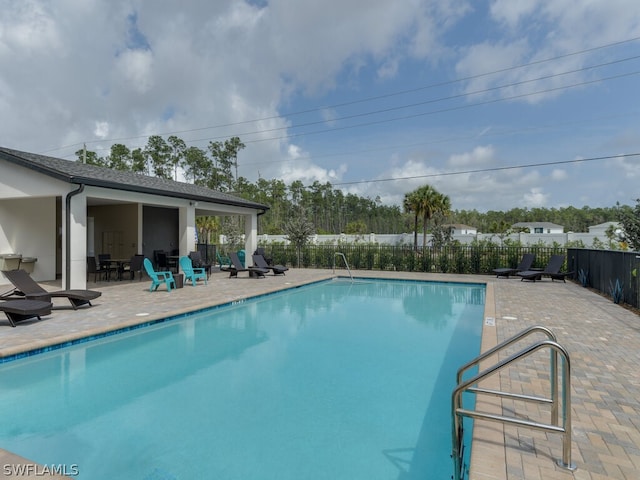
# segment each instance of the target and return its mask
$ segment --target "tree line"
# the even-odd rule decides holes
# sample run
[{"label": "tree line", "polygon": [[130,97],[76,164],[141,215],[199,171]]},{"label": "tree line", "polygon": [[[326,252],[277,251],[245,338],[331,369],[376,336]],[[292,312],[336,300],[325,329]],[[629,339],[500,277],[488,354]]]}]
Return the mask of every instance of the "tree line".
[{"label": "tree line", "polygon": [[[437,226],[450,223],[469,225],[484,233],[503,233],[516,222],[550,222],[565,226],[565,231],[586,232],[589,226],[609,221],[619,221],[640,216],[640,208],[619,204],[609,208],[572,207],[556,208],[515,208],[505,211],[452,210],[450,198],[427,184],[405,195],[402,206],[383,205],[379,197],[370,198],[342,192],[328,182],[305,185],[299,180],[287,184],[283,180],[259,178],[255,183],[238,174],[238,155],[245,146],[237,136],[223,141],[211,141],[205,149],[189,146],[177,136],[170,136],[165,140],[162,136],[152,135],[143,148],[129,149],[125,144],[113,144],[107,156],[101,157],[95,152],[84,149],[75,152],[79,161],[114,169],[123,170],[175,180],[181,176],[188,182],[218,191],[231,193],[246,199],[267,205],[271,208],[259,221],[259,234],[286,234],[286,225],[292,218],[301,216],[317,234],[362,234],[367,233],[390,234],[413,232],[416,244],[418,232],[423,234],[447,232]],[[198,218],[200,230],[215,241],[216,235],[234,230],[233,222],[225,223],[216,218]]]}]

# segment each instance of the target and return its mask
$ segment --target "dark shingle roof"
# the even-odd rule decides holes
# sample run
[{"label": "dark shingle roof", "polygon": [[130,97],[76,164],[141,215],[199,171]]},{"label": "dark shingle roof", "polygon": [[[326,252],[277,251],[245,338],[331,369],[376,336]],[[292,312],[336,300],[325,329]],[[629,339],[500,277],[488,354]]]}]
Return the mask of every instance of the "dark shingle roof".
[{"label": "dark shingle roof", "polygon": [[242,199],[236,196],[187,183],[174,181],[125,171],[121,171],[93,165],[25,152],[0,147],[0,158],[12,163],[66,182],[133,192],[145,193],[199,201],[216,203],[262,210],[268,210],[268,206]]}]

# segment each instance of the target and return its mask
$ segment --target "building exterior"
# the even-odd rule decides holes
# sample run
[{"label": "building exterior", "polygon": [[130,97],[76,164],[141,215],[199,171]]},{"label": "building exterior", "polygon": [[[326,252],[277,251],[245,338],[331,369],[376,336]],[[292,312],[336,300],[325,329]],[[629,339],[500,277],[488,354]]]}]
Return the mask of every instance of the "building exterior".
[{"label": "building exterior", "polygon": [[[268,210],[268,206],[249,201],[224,193],[186,183],[172,181],[130,172],[121,171],[0,147],[0,256],[21,255],[34,261],[32,277],[40,281],[62,278],[63,288],[86,288],[87,255],[109,252],[113,258],[129,258],[135,254],[142,254],[152,259],[154,250],[164,250],[183,256],[196,248],[196,216],[242,216],[245,220],[245,251],[254,251],[257,245],[257,230],[258,216]],[[0,273],[0,285],[9,282]]]},{"label": "building exterior", "polygon": [[600,235],[605,237],[610,228],[614,233],[617,229],[622,233],[622,227],[620,223],[614,221],[606,222],[592,226],[589,226],[588,229],[589,233],[596,235]]},{"label": "building exterior", "polygon": [[560,234],[564,233],[564,227],[550,222],[519,222],[512,225],[512,228],[517,229],[528,229],[530,234]]},{"label": "building exterior", "polygon": [[444,225],[445,227],[449,227],[450,231],[452,235],[475,235],[478,233],[477,228],[462,224],[452,224],[448,225]]}]

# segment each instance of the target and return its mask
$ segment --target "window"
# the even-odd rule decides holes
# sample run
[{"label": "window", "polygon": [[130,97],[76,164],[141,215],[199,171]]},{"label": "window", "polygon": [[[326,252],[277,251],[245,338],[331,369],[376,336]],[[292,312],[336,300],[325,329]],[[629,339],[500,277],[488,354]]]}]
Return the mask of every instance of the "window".
[{"label": "window", "polygon": [[539,227],[535,227],[537,228],[534,228],[534,233],[540,234],[544,233],[543,228]]}]

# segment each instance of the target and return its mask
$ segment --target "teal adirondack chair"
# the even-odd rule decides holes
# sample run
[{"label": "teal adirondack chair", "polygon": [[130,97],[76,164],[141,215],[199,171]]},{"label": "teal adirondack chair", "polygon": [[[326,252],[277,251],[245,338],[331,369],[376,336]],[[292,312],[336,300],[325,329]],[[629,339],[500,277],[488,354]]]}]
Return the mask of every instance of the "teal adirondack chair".
[{"label": "teal adirondack chair", "polygon": [[189,279],[195,287],[198,279],[203,279],[205,284],[208,284],[206,272],[205,268],[193,267],[191,259],[187,256],[181,256],[179,260],[180,267],[185,275],[185,284]]},{"label": "teal adirondack chair", "polygon": [[216,251],[216,256],[221,269],[223,270],[227,269],[232,266],[231,265],[231,261],[229,257],[221,255],[219,251]]},{"label": "teal adirondack chair", "polygon": [[150,291],[156,291],[163,282],[166,286],[168,291],[170,292],[172,288],[176,288],[176,284],[172,272],[168,271],[155,271],[151,262],[148,258],[145,258],[143,262],[144,267],[147,274],[151,279],[152,282],[150,287]]}]

